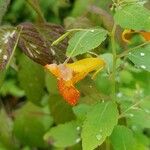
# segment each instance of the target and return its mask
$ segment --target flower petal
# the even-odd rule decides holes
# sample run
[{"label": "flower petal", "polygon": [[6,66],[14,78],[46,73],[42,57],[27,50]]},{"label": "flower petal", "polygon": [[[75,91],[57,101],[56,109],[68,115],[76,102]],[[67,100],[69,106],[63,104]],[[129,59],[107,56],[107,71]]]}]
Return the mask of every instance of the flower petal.
[{"label": "flower petal", "polygon": [[77,104],[77,102],[80,96],[80,92],[70,83],[72,82],[68,83],[68,82],[61,79],[59,80],[58,81],[58,88],[60,93],[63,97],[70,105],[75,106],[73,105]]},{"label": "flower petal", "polygon": [[73,73],[74,73],[73,76],[73,80],[72,78],[73,83],[75,83],[79,81],[85,77],[88,73],[100,68],[103,68],[105,65],[105,63],[103,59],[99,58],[87,58],[80,60],[73,63],[70,63],[66,64],[67,67],[71,69],[72,69]]},{"label": "flower petal", "polygon": [[143,37],[144,37],[146,41],[150,41],[150,32],[140,32]]},{"label": "flower petal", "polygon": [[138,33],[142,35],[146,41],[150,41],[150,32],[140,31],[136,31],[129,29],[125,29],[122,34],[122,38],[124,42],[129,43],[131,43],[130,40],[131,39],[133,34]]}]

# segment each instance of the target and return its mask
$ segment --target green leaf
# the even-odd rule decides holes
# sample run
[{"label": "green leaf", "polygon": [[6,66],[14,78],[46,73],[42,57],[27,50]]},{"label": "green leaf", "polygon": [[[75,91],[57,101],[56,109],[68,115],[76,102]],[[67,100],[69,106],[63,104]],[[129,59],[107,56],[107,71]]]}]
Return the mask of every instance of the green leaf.
[{"label": "green leaf", "polygon": [[2,20],[2,19],[7,10],[7,8],[10,2],[10,0],[3,0],[1,1],[0,2],[0,25]]},{"label": "green leaf", "polygon": [[112,70],[113,66],[113,55],[110,53],[106,53],[101,55],[100,54],[100,58],[104,59],[104,60],[106,63],[106,67],[104,68],[106,68],[109,74]]},{"label": "green leaf", "polygon": [[[75,17],[80,16],[86,11],[87,7],[90,3],[91,0],[81,0],[83,1],[79,0],[76,0],[74,6],[72,10],[71,15]],[[94,0],[92,0],[92,1],[93,1]]]},{"label": "green leaf", "polygon": [[111,140],[111,142],[113,146],[114,150],[136,150],[135,143],[136,145],[135,140],[133,136],[133,134],[131,130],[123,126],[116,126],[114,129],[112,134],[110,138]]},{"label": "green leaf", "polygon": [[96,77],[95,83],[98,90],[102,93],[107,95],[111,93],[111,89],[112,85],[110,80],[108,74],[104,73],[98,73]]},{"label": "green leaf", "polygon": [[44,139],[48,142],[52,143],[54,146],[59,147],[68,147],[76,144],[80,142],[81,138],[79,136],[78,124],[74,121],[67,123],[58,125],[58,126],[52,128],[45,134]]},{"label": "green leaf", "polygon": [[77,55],[85,53],[97,47],[105,40],[107,35],[107,31],[103,29],[99,28],[91,29],[93,28],[89,29],[88,29],[80,31],[74,34],[74,35],[69,41],[69,43],[66,54],[67,54],[68,57],[73,57]]},{"label": "green leaf", "polygon": [[48,91],[50,95],[55,94],[53,95],[58,94],[59,94],[58,88],[57,85],[57,80],[55,76],[54,78],[54,75],[50,74],[52,73],[47,72],[45,82],[46,82],[46,86]]},{"label": "green leaf", "polygon": [[76,116],[79,120],[84,121],[85,118],[88,111],[90,111],[91,107],[92,109],[91,105],[84,104],[80,104],[78,105],[73,107],[73,111]]},{"label": "green leaf", "polygon": [[83,150],[91,150],[95,149],[95,148],[103,143],[107,136],[110,136],[114,127],[117,123],[118,119],[118,112],[116,104],[112,102],[108,102],[104,103],[97,103],[89,113],[87,114],[86,119],[83,124],[82,134],[81,132]]},{"label": "green leaf", "polygon": [[141,68],[150,72],[150,59],[149,61],[150,55],[150,45],[146,45],[148,46],[142,47],[139,49],[134,50],[132,51],[128,54],[128,58],[137,66]]},{"label": "green leaf", "polygon": [[24,91],[17,86],[14,80],[7,80],[7,82],[6,80],[0,90],[0,94],[3,96],[7,96],[5,95],[10,94],[17,97],[21,97],[25,96],[25,95]]},{"label": "green leaf", "polygon": [[14,141],[12,140],[14,140],[12,135],[13,123],[11,119],[11,117],[10,119],[3,108],[1,108],[0,113],[0,125],[1,123],[0,132],[0,141],[5,148],[6,146],[6,148],[14,150],[17,146],[16,147],[14,143],[13,143]]},{"label": "green leaf", "polygon": [[136,110],[133,109],[129,111],[128,112],[129,116],[128,120],[128,124],[131,126],[139,126],[144,129],[145,128],[149,128],[150,126],[150,113],[149,109],[140,109],[140,108]]},{"label": "green leaf", "polygon": [[114,16],[114,17],[116,24],[120,25],[122,28],[127,29],[140,30],[144,30],[149,31],[150,29],[150,11],[142,6],[138,5],[134,4],[136,5],[127,5],[121,9],[116,12]]},{"label": "green leaf", "polygon": [[50,95],[50,99],[49,101],[51,113],[54,119],[54,122],[57,124],[62,123],[66,123],[64,122],[70,121],[74,119],[75,119],[75,115],[73,114],[72,107],[67,103],[65,101],[61,96],[57,95],[52,95],[51,97]]},{"label": "green leaf", "polygon": [[24,55],[23,54],[20,58],[20,62],[19,67],[20,65],[19,75],[19,79],[21,87],[23,88],[26,94],[28,100],[31,101],[36,104],[41,104],[41,100],[44,94],[45,80],[45,76],[43,68],[39,65],[35,63]]},{"label": "green leaf", "polygon": [[34,146],[39,147],[45,147],[46,143],[44,142],[43,137],[44,133],[47,131],[52,124],[52,118],[49,111],[46,107],[42,108],[35,105],[30,102],[27,102],[22,108],[18,109],[15,113],[14,129],[14,133],[20,142],[26,145]]}]

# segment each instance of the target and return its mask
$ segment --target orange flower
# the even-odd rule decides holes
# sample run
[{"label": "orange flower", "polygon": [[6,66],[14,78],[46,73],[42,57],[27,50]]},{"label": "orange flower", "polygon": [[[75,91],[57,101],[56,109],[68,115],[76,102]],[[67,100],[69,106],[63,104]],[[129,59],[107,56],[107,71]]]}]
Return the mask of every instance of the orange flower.
[{"label": "orange flower", "polygon": [[137,33],[142,35],[146,41],[150,41],[150,32],[140,31],[136,31],[129,29],[125,29],[122,34],[122,38],[124,42],[129,43],[131,43],[130,40],[131,39],[133,34]]},{"label": "orange flower", "polygon": [[104,60],[103,60],[99,58],[86,58],[81,60],[80,60],[73,63],[63,64],[58,64],[60,65],[54,64],[46,65],[45,68],[49,70],[52,74],[56,76],[58,80],[58,88],[60,93],[67,102],[71,105],[75,105],[77,102],[80,96],[80,92],[75,88],[74,84],[81,80],[90,72],[98,69],[102,69],[105,65]]}]

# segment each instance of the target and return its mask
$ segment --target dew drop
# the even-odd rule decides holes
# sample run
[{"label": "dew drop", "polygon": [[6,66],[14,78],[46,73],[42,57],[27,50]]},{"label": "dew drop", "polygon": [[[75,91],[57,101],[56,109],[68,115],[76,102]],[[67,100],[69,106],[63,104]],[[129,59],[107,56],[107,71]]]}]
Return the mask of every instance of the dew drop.
[{"label": "dew drop", "polygon": [[130,117],[134,117],[134,114],[129,114]]},{"label": "dew drop", "polygon": [[81,129],[80,126],[77,126],[76,130],[79,131]]},{"label": "dew drop", "polygon": [[97,140],[101,140],[102,136],[101,134],[97,134],[96,136]]},{"label": "dew drop", "polygon": [[91,32],[94,32],[94,30],[91,30]]},{"label": "dew drop", "polygon": [[77,138],[75,142],[75,143],[79,143],[81,140],[81,138]]},{"label": "dew drop", "polygon": [[117,92],[117,97],[120,98],[124,95],[120,92],[118,94]]},{"label": "dew drop", "polygon": [[6,60],[7,60],[7,55],[3,55],[3,59]]},{"label": "dew drop", "polygon": [[145,109],[143,110],[147,113],[150,113],[150,110],[149,109]]},{"label": "dew drop", "polygon": [[146,69],[146,66],[143,65],[139,66],[143,69]]},{"label": "dew drop", "polygon": [[146,54],[141,52],[140,55],[143,56]]},{"label": "dew drop", "polygon": [[137,130],[137,126],[133,125],[131,128],[133,129],[131,130],[135,130],[133,131]]}]

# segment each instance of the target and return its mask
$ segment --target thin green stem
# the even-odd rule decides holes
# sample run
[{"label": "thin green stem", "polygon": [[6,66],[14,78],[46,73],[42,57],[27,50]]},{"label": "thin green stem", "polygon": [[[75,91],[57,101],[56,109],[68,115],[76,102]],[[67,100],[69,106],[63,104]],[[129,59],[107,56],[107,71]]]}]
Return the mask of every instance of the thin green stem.
[{"label": "thin green stem", "polygon": [[[34,10],[37,14],[41,22],[46,22],[43,14],[40,8],[39,3],[38,1],[26,0],[28,3]],[[34,4],[34,2],[35,2],[35,3]]]},{"label": "thin green stem", "polygon": [[116,44],[115,42],[115,38],[116,24],[114,24],[111,34],[111,43],[112,49],[113,59],[113,63],[112,78],[112,98],[114,102],[116,98],[116,80],[115,82],[116,74],[116,58],[117,60],[116,48],[115,44]]},{"label": "thin green stem", "polygon": [[148,44],[150,44],[150,41],[146,41],[146,42],[132,48],[126,50],[122,53],[117,56],[119,58],[121,58],[127,55],[128,55],[129,52],[136,49],[141,48],[143,46],[144,46]]},{"label": "thin green stem", "polygon": [[70,36],[68,35],[75,31],[79,31],[84,30],[86,29],[69,29],[71,30],[67,30],[67,32],[62,35],[57,39],[54,41],[53,42],[51,45],[52,46],[57,45],[68,36]]},{"label": "thin green stem", "polygon": [[108,137],[106,140],[106,150],[110,150],[110,142]]},{"label": "thin green stem", "polygon": [[20,30],[18,33],[18,34],[15,44],[13,48],[12,53],[10,56],[10,57],[6,66],[6,70],[7,70],[9,66],[13,56],[18,43],[20,36],[20,35],[22,31],[22,26]]}]

